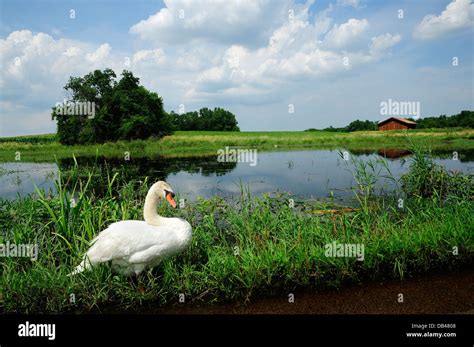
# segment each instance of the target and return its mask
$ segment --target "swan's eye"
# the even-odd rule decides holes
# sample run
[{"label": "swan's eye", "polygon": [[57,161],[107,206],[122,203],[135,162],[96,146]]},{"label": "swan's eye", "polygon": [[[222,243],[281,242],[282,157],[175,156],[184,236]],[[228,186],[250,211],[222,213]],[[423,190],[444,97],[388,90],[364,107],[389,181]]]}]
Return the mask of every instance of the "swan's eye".
[{"label": "swan's eye", "polygon": [[168,194],[172,195],[170,196],[174,198],[175,197],[175,193],[167,190],[163,190],[165,191],[165,196]]}]

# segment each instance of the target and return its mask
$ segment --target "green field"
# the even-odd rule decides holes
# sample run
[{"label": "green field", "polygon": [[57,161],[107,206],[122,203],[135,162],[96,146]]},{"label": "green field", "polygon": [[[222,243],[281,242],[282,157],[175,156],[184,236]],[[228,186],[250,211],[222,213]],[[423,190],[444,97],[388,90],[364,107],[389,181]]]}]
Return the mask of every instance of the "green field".
[{"label": "green field", "polygon": [[462,149],[466,150],[474,148],[474,129],[440,129],[438,130],[419,130],[383,132],[373,131],[342,133],[318,131],[310,132],[201,132],[195,131],[185,132],[179,131],[172,135],[159,139],[137,140],[129,142],[122,141],[111,143],[88,145],[64,146],[57,142],[55,135],[46,135],[5,138],[0,138],[0,162],[6,162],[15,160],[15,153],[20,152],[22,161],[54,161],[54,157],[61,158],[75,156],[91,156],[98,155],[108,157],[123,157],[125,152],[130,152],[131,157],[154,157],[159,155],[170,156],[202,156],[215,154],[217,149],[227,146],[247,147],[256,148],[263,151],[286,150],[292,150],[310,148],[318,149],[327,148],[345,148],[351,150],[376,150],[380,148],[406,148],[411,144],[422,144],[434,149],[455,150]]}]

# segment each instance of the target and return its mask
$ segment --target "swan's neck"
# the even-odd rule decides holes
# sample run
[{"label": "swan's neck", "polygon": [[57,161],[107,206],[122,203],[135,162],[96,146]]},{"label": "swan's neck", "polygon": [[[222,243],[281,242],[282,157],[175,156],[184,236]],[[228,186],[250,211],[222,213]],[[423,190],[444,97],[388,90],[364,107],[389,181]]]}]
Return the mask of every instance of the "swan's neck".
[{"label": "swan's neck", "polygon": [[160,199],[154,192],[150,190],[147,195],[145,200],[144,209],[144,219],[147,224],[152,225],[158,226],[163,224],[163,221],[164,217],[159,216],[156,210],[158,204]]}]

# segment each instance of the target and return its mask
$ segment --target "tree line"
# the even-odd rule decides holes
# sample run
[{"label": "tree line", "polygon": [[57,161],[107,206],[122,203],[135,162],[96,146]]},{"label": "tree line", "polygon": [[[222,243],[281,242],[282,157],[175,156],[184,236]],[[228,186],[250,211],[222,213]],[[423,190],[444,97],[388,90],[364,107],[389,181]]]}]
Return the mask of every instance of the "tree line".
[{"label": "tree line", "polygon": [[69,145],[76,144],[101,143],[120,140],[144,139],[152,137],[160,138],[177,130],[207,130],[240,131],[234,114],[221,108],[203,108],[197,112],[190,112],[180,115],[174,112],[166,113],[163,107],[163,99],[157,93],[149,91],[139,83],[139,78],[135,77],[132,72],[124,70],[119,81],[113,69],[96,70],[82,77],[71,77],[64,88],[70,96],[62,103],[57,103],[52,109],[52,119],[57,121],[57,132],[59,141],[63,144]]},{"label": "tree line", "polygon": [[170,116],[176,130],[196,130],[219,131],[240,131],[238,124],[235,118],[235,115],[228,111],[218,107],[213,110],[207,108],[203,108],[198,111],[189,112],[182,114],[178,114],[171,110]]},{"label": "tree line", "polygon": [[417,128],[421,129],[432,128],[451,128],[455,127],[474,128],[474,111],[463,110],[458,114],[449,116],[443,115],[436,117],[425,117],[416,121],[417,123]]},{"label": "tree line", "polygon": [[[465,110],[457,114],[449,116],[443,115],[436,117],[426,117],[415,120],[412,118],[406,118],[417,123],[416,128],[420,129],[437,128],[455,128],[459,127],[464,128],[474,128],[474,111],[469,111]],[[344,127],[336,128],[331,126],[323,129],[321,131],[340,132],[367,131],[378,130],[378,122],[367,120],[364,121],[360,120],[356,120]],[[310,128],[305,131],[320,131],[320,129]]]}]

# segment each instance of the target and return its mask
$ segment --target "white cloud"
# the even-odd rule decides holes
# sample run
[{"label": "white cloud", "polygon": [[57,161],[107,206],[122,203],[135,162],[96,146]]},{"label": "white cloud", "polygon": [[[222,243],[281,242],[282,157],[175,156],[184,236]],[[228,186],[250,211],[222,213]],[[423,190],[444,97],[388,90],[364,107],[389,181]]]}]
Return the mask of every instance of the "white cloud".
[{"label": "white cloud", "polygon": [[[56,40],[44,33],[33,33],[27,30],[13,32],[5,39],[0,39],[0,53],[2,57],[3,68],[0,74],[0,85],[8,93],[19,91],[18,97],[24,97],[30,93],[35,86],[53,87],[60,83],[59,91],[70,76],[89,72],[94,68],[106,67],[116,63],[110,56],[111,47],[107,43],[97,46],[71,40],[60,39]],[[51,89],[46,88],[45,93]]]},{"label": "white cloud", "polygon": [[360,20],[352,18],[347,21],[347,22],[340,25],[335,24],[325,37],[326,43],[333,47],[341,48],[346,46],[355,40],[364,32],[368,29],[369,25],[368,21],[365,19]]},{"label": "white cloud", "polygon": [[230,44],[237,43],[244,43],[249,44],[263,42],[267,32],[287,19],[291,1],[253,0],[229,1],[208,1],[204,3],[196,1],[164,0],[165,7],[155,14],[146,19],[141,21],[130,28],[130,33],[138,35],[142,39],[157,43],[182,43],[197,39],[204,39],[209,42],[211,41]]},{"label": "white cloud", "polygon": [[389,33],[388,33],[374,37],[371,39],[370,50],[373,54],[377,54],[386,50],[399,43],[401,39],[401,35],[393,35]]},{"label": "white cloud", "polygon": [[[133,26],[130,30],[152,45],[162,44],[166,49],[166,59],[160,64],[133,64],[133,71],[140,75],[144,84],[152,87],[159,91],[164,89],[171,94],[164,99],[175,108],[180,102],[187,105],[199,103],[211,105],[216,103],[237,102],[243,104],[267,103],[271,100],[277,100],[281,94],[292,93],[292,83],[304,84],[309,83],[319,76],[346,71],[379,59],[383,56],[384,47],[389,48],[398,42],[400,37],[396,35],[385,38],[385,43],[378,41],[383,39],[378,37],[374,44],[366,35],[370,24],[367,19],[350,19],[344,23],[332,25],[334,20],[330,16],[333,5],[315,15],[312,21],[308,10],[313,1],[300,5],[278,2],[280,10],[267,13],[260,19],[261,27],[255,29],[255,37],[265,32],[266,42],[261,42],[258,46],[239,43],[240,35],[216,36],[217,29],[210,33],[203,18],[209,18],[220,13],[219,23],[227,22],[228,30],[238,30],[232,26],[231,20],[225,16],[227,8],[242,6],[237,2],[213,2],[208,6],[201,6],[192,13],[188,19],[189,23],[177,23],[175,17],[179,15],[180,4],[186,18],[192,4],[180,2],[167,1],[166,6],[155,15]],[[167,39],[160,37],[166,33],[170,35],[183,35],[189,41],[183,42],[180,38],[172,45],[167,45]],[[258,1],[251,9],[252,13],[260,13],[269,3],[265,1]],[[195,31],[191,33],[184,29],[192,23]],[[292,8],[290,17],[282,8]],[[278,20],[269,20],[267,16],[276,16]],[[171,27],[178,32],[168,33]],[[347,58],[350,65],[343,65]],[[237,25],[241,19],[235,18]],[[151,76],[160,76],[153,80]]]},{"label": "white cloud", "polygon": [[360,0],[337,0],[337,4],[339,5],[346,6],[350,6],[356,8],[358,8],[360,5]]},{"label": "white cloud", "polygon": [[[55,127],[50,115],[50,108],[67,96],[63,88],[70,76],[81,76],[97,68],[114,67],[119,70],[118,57],[111,57],[111,47],[106,43],[98,46],[76,41],[63,39],[55,39],[44,33],[33,33],[29,30],[13,31],[4,39],[0,39],[0,52],[2,63],[2,68],[0,72],[0,88],[2,92],[2,101],[0,109],[3,118],[11,120],[8,126],[13,135],[53,131]],[[38,130],[34,131],[35,126]]]},{"label": "white cloud", "polygon": [[328,8],[316,14],[314,23],[315,31],[316,35],[318,36],[325,33],[329,30],[333,20],[329,15],[333,9],[333,6],[329,6]]},{"label": "white cloud", "polygon": [[103,44],[99,47],[93,52],[86,54],[86,58],[89,62],[96,63],[101,63],[105,61],[108,57],[111,49],[111,47],[109,44],[105,43],[106,44]]},{"label": "white cloud", "polygon": [[[386,34],[373,38],[369,45],[366,41],[365,49],[347,50],[347,46],[351,46],[351,41],[358,39],[361,33],[365,32],[369,24],[367,20],[350,19],[345,23],[333,27],[323,40],[318,40],[318,36],[324,31],[319,27],[320,22],[311,23],[306,9],[295,14],[295,18],[285,23],[273,31],[266,46],[259,48],[248,48],[238,45],[231,46],[223,53],[220,61],[202,72],[198,76],[189,87],[187,98],[199,100],[206,98],[221,97],[232,94],[238,96],[241,103],[250,102],[255,103],[254,95],[283,94],[289,94],[292,82],[303,84],[312,81],[319,76],[335,73],[339,73],[376,60],[381,58],[385,49],[392,47],[400,41],[400,35]],[[268,98],[262,98],[262,102],[267,102]],[[347,58],[348,65],[343,64]]]},{"label": "white cloud", "polygon": [[151,50],[141,50],[134,53],[132,60],[133,64],[139,64],[143,63],[147,61],[157,65],[162,64],[165,62],[165,54],[163,50],[161,49],[155,49]]},{"label": "white cloud", "polygon": [[65,52],[63,52],[63,56],[64,55],[68,57],[72,57],[76,56],[80,54],[80,49],[77,47],[72,46],[72,47],[67,48]]},{"label": "white cloud", "polygon": [[470,0],[453,0],[439,16],[433,15],[432,14],[425,16],[421,22],[416,27],[414,31],[414,37],[420,39],[432,39],[450,34],[466,28],[472,28],[474,24],[474,3]]}]

